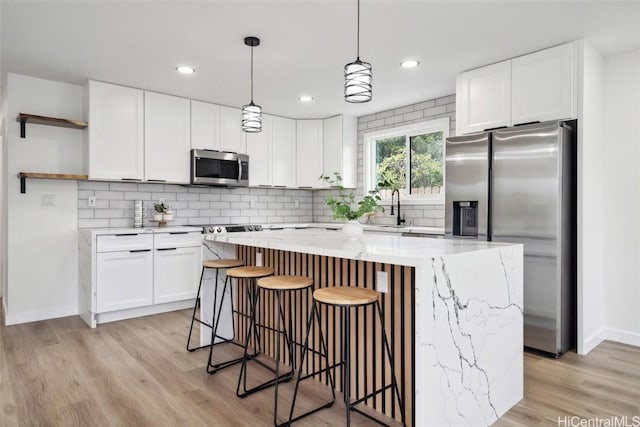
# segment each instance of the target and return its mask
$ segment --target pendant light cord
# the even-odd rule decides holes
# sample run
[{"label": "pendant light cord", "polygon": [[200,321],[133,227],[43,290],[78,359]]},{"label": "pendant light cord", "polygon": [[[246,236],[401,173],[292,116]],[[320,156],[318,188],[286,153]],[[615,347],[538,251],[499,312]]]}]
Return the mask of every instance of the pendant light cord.
[{"label": "pendant light cord", "polygon": [[360,0],[357,0],[357,60],[359,60],[359,49],[360,31]]},{"label": "pendant light cord", "polygon": [[253,46],[251,46],[251,62],[250,73],[251,85],[250,83],[251,89],[251,103],[253,103]]}]

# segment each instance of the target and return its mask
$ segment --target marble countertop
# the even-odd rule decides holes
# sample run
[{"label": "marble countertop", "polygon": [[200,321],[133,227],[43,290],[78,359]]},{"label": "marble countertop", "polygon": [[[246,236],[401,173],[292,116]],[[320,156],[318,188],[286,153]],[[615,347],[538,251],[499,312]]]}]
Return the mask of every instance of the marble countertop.
[{"label": "marble countertop", "polygon": [[93,235],[104,235],[127,234],[139,234],[162,233],[173,233],[196,232],[202,232],[202,227],[194,226],[169,226],[160,228],[158,227],[130,228],[125,227],[119,228],[93,228],[81,229],[78,231],[89,233]]},{"label": "marble countertop", "polygon": [[269,230],[262,232],[250,232],[213,235],[207,235],[204,240],[234,244],[345,258],[405,265],[416,265],[423,264],[427,260],[447,255],[478,251],[514,245],[489,242],[455,239],[427,238],[405,237],[398,234],[364,233],[360,238],[348,238],[342,232],[317,228],[293,229]]},{"label": "marble countertop", "polygon": [[[363,229],[366,231],[392,233],[415,233],[435,235],[444,235],[444,229],[440,227],[412,226],[381,225],[373,224],[363,224]],[[345,223],[339,222],[337,223],[295,223],[273,224],[269,224],[262,226],[266,229],[277,229],[302,228],[341,229]]]}]

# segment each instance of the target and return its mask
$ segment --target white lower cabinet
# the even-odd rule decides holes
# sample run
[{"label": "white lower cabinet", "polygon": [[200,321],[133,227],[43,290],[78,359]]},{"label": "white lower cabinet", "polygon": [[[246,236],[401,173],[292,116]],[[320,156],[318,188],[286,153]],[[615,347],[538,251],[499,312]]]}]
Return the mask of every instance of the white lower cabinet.
[{"label": "white lower cabinet", "polygon": [[99,313],[151,305],[153,298],[153,253],[151,249],[134,250],[98,253],[96,258],[97,262],[96,270],[97,276],[97,312]]},{"label": "white lower cabinet", "polygon": [[178,228],[151,232],[139,232],[131,230],[123,230],[119,233],[95,235],[93,230],[79,230],[79,314],[91,327],[107,322],[193,307],[193,302],[198,288],[202,264],[202,233],[197,227],[184,227],[188,230]]},{"label": "white lower cabinet", "polygon": [[201,271],[201,246],[196,247],[172,248],[156,248],[154,255],[154,266],[153,270],[154,288],[153,303],[156,304],[195,298]]}]

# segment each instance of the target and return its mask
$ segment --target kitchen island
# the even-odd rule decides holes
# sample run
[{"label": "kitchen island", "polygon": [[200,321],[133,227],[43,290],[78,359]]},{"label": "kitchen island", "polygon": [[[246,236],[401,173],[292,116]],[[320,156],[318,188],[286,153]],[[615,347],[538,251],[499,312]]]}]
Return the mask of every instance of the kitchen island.
[{"label": "kitchen island", "polygon": [[[408,425],[490,425],[523,397],[523,319],[522,315],[523,275],[523,245],[501,244],[463,240],[432,239],[366,233],[360,238],[348,238],[340,231],[305,229],[210,235],[205,238],[203,255],[205,259],[240,257],[248,264],[273,266],[277,274],[301,274],[313,277],[315,288],[327,286],[362,286],[388,290],[381,298],[386,327],[395,360],[395,369],[405,403]],[[352,362],[355,372],[352,376],[352,398],[357,399],[390,382],[389,367],[383,362],[379,323],[370,307],[352,316]],[[285,309],[293,324],[294,342],[302,342],[310,299],[291,295],[285,302]],[[329,362],[333,363],[340,353],[340,321],[338,312],[326,307],[322,310],[323,328],[329,343]],[[274,320],[269,317],[272,301],[261,297],[259,322],[266,326],[262,335],[264,352],[274,356],[273,338],[268,328]],[[400,419],[394,396],[388,391],[366,401],[366,405],[393,418]],[[242,290],[235,291],[236,339],[244,335],[246,305]],[[210,318],[213,306],[212,276],[205,276],[202,317]],[[224,304],[220,334],[227,338],[233,337],[231,304]],[[203,328],[200,335],[203,344],[210,342],[210,332]],[[340,390],[342,384],[338,368],[336,386]],[[326,383],[328,378],[319,374],[316,380]]]}]

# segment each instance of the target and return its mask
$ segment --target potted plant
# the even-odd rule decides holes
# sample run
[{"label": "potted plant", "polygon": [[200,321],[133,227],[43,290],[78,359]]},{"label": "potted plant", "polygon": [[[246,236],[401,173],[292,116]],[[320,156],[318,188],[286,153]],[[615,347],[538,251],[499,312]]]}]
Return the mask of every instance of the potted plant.
[{"label": "potted plant", "polygon": [[358,220],[365,215],[374,215],[378,212],[384,212],[384,208],[377,204],[381,199],[378,188],[371,190],[360,199],[356,201],[355,195],[353,191],[347,192],[342,184],[342,178],[339,173],[333,172],[334,177],[322,175],[320,177],[339,193],[337,196],[332,195],[325,199],[325,204],[332,210],[334,219],[339,219],[348,221],[343,228],[343,232],[350,237],[356,237],[362,235],[363,229]]},{"label": "potted plant", "polygon": [[163,202],[164,203],[154,203],[154,213],[153,217],[154,221],[165,221],[167,220],[163,217],[169,212],[169,205]]}]

